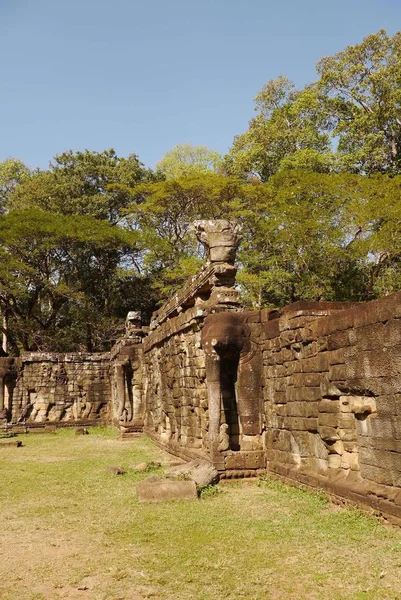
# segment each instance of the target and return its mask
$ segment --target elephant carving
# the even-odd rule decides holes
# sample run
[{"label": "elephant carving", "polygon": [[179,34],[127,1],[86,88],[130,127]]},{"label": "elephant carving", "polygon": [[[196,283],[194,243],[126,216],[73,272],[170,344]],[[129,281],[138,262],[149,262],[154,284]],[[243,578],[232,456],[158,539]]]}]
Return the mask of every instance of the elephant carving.
[{"label": "elephant carving", "polygon": [[[222,424],[230,437],[230,449],[239,450],[244,436],[256,436],[261,434],[262,396],[261,373],[262,365],[261,354],[257,344],[251,339],[251,328],[247,320],[252,313],[245,312],[218,312],[208,315],[205,320],[202,332],[202,344],[206,357],[206,377],[209,406],[209,435],[211,456],[214,460],[225,446],[221,441]],[[233,422],[232,415],[236,411],[237,423]],[[231,403],[231,411],[227,406],[227,398]],[[224,418],[230,422],[224,424]]]}]

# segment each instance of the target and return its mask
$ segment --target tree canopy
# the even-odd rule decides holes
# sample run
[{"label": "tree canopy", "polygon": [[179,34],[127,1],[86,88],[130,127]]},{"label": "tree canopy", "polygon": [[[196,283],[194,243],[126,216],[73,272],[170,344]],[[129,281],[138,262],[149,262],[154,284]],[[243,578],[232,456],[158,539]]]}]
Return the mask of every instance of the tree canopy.
[{"label": "tree canopy", "polygon": [[203,173],[217,172],[221,164],[222,158],[219,152],[210,149],[204,146],[194,146],[190,144],[179,144],[167,152],[161,160],[157,163],[156,167],[166,179],[175,179],[184,176],[190,176]]},{"label": "tree canopy", "polygon": [[238,282],[245,304],[253,308],[278,307],[298,299],[362,301],[401,290],[401,32],[391,37],[383,30],[317,63],[317,79],[300,90],[284,75],[268,82],[256,97],[256,113],[247,131],[237,136],[226,156],[202,146],[179,145],[167,152],[154,170],[146,168],[135,154],[120,158],[114,150],[66,152],[56,156],[48,169],[29,169],[20,160],[9,158],[0,165],[0,311],[6,319],[10,353],[17,354],[24,350],[105,350],[115,341],[127,311],[140,308],[145,318],[187,279],[199,269],[205,255],[188,225],[198,218],[225,218],[240,221],[244,239],[238,254]]},{"label": "tree canopy", "polygon": [[265,182],[275,173],[290,168],[304,168],[319,172],[340,171],[365,174],[380,173],[401,174],[401,136],[401,31],[390,37],[383,29],[377,33],[367,36],[363,41],[332,56],[322,58],[317,64],[317,79],[299,91],[285,75],[266,83],[255,99],[256,116],[250,121],[248,130],[235,138],[233,145],[224,161],[227,171],[245,177],[255,175]]}]

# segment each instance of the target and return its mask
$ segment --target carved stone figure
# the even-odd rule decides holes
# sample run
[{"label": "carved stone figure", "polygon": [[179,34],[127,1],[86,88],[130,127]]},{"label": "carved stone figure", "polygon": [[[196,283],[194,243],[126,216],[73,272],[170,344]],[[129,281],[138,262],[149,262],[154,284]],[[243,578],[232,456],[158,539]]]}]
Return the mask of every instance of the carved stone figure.
[{"label": "carved stone figure", "polygon": [[126,322],[126,328],[127,332],[134,330],[141,329],[142,321],[142,316],[141,311],[130,311],[127,313]]},{"label": "carved stone figure", "polygon": [[234,264],[237,249],[241,240],[240,232],[241,228],[239,224],[231,222],[227,220],[198,220],[193,223],[192,228],[199,240],[206,248],[208,255],[208,260],[213,263],[218,262],[224,262],[230,264]]},{"label": "carved stone figure", "polygon": [[[206,357],[206,376],[209,404],[209,429],[210,449],[214,461],[217,453],[223,449],[224,441],[222,434],[232,429],[230,438],[237,438],[237,446],[240,446],[240,437],[261,435],[262,388],[261,365],[261,354],[251,340],[251,332],[247,322],[248,312],[222,312],[211,314],[206,318],[202,332],[202,344]],[[222,412],[228,413],[229,424],[227,428],[222,428],[221,417]],[[231,397],[231,404],[229,407],[227,401]],[[238,430],[234,431],[233,425],[237,426]],[[235,423],[235,412],[237,416],[237,423]]]}]

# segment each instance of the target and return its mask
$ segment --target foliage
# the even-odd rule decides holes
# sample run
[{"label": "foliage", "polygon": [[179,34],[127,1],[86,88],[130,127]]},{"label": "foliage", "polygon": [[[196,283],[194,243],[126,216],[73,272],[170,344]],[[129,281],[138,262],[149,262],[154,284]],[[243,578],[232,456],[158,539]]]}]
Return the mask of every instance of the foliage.
[{"label": "foliage", "polygon": [[210,149],[204,146],[193,146],[188,143],[183,145],[177,145],[166,153],[164,157],[157,163],[156,167],[162,173],[166,179],[176,179],[180,177],[212,172],[218,172],[221,162],[221,156],[219,152]]},{"label": "foliage", "polygon": [[237,279],[243,288],[246,301],[253,307],[280,306],[301,299],[351,300],[363,301],[400,288],[399,269],[400,186],[399,178],[390,179],[384,175],[371,178],[347,174],[322,174],[296,170],[279,173],[265,183],[247,187],[247,204],[236,202],[230,203],[231,217],[242,221],[244,238],[239,255],[242,268]]},{"label": "foliage", "polygon": [[223,493],[225,492],[222,488],[222,487],[215,485],[209,484],[205,486],[204,486],[199,489],[198,488],[199,495],[202,500],[218,496]]},{"label": "foliage", "polygon": [[121,211],[130,201],[130,196],[126,189],[151,176],[150,172],[144,169],[136,156],[132,154],[127,158],[119,158],[113,149],[100,152],[93,152],[86,150],[82,152],[65,152],[55,157],[54,162],[47,171],[39,171],[32,173],[30,177],[24,179],[9,198],[8,207],[11,210],[30,208],[37,208],[66,215],[83,215],[105,220],[115,224],[121,219]]},{"label": "foliage", "polygon": [[9,158],[0,164],[0,212],[3,212],[6,203],[10,195],[15,189],[29,174],[29,170],[20,159]]},{"label": "foliage", "polygon": [[283,76],[269,81],[255,98],[257,115],[250,121],[248,130],[235,138],[231,150],[223,161],[227,172],[244,177],[255,175],[263,181],[282,170],[303,168],[319,172],[340,171],[365,174],[380,173],[401,174],[401,31],[390,37],[383,29],[377,33],[367,36],[362,42],[332,56],[322,58],[317,64],[318,79],[301,90],[296,90],[292,82]]},{"label": "foliage", "polygon": [[397,32],[393,37],[389,37],[385,30],[381,30],[377,33],[367,36],[360,44],[349,46],[343,51],[329,57],[322,58],[317,65],[317,71],[320,77],[317,83],[317,89],[321,97],[321,109],[324,113],[325,121],[325,128],[338,138],[338,151],[341,167],[347,171],[366,173],[376,172],[397,174],[401,172],[401,32]]},{"label": "foliage", "polygon": [[0,217],[0,306],[9,315],[12,350],[15,355],[20,349],[63,350],[72,345],[80,345],[91,351],[93,347],[92,329],[104,333],[104,324],[114,316],[109,303],[118,285],[118,266],[122,256],[135,249],[138,240],[134,234],[112,226],[106,222],[83,216],[62,216],[35,209],[14,211]]},{"label": "foliage", "polygon": [[101,152],[66,152],[56,157],[49,170],[27,173],[7,196],[6,208],[9,215],[3,220],[1,233],[2,255],[1,305],[9,318],[9,334],[14,353],[21,348],[59,349],[101,349],[110,345],[115,338],[127,311],[134,307],[143,311],[146,319],[156,303],[151,289],[149,277],[141,275],[139,262],[141,254],[137,233],[116,226],[123,218],[123,208],[133,200],[127,188],[154,176],[143,168],[135,155],[120,159],[112,149]]},{"label": "foliage", "polygon": [[230,202],[243,197],[245,190],[243,184],[237,179],[209,173],[139,185],[132,192],[136,201],[127,210],[127,220],[133,229],[139,231],[144,249],[143,264],[144,272],[153,276],[162,299],[183,283],[187,277],[196,273],[200,266],[203,253],[189,227],[194,220],[202,218],[221,218],[225,216]]},{"label": "foliage", "polygon": [[243,239],[238,258],[238,280],[245,304],[257,308],[283,305],[299,299],[366,300],[401,289],[401,116],[401,31],[391,37],[383,30],[317,63],[318,79],[299,91],[284,75],[268,82],[255,98],[257,113],[246,132],[236,137],[225,159],[205,146],[177,145],[158,163],[156,173],[144,167],[135,154],[120,159],[113,150],[68,152],[57,155],[47,170],[30,171],[19,159],[9,159],[0,164],[0,310],[8,317],[10,345],[13,353],[30,348],[69,350],[76,349],[103,349],[111,344],[128,309],[141,309],[145,317],[200,268],[205,253],[190,230],[191,222],[203,218],[227,218],[242,222]]},{"label": "foliage", "polygon": [[229,153],[225,158],[224,165],[228,173],[243,177],[256,176],[266,182],[272,174],[284,169],[303,167],[324,172],[328,171],[333,159],[331,154],[328,135],[319,129],[318,100],[316,90],[310,87],[300,92],[296,90],[293,83],[283,75],[275,80],[270,80],[255,98],[257,115],[250,121],[248,131],[236,137]]}]

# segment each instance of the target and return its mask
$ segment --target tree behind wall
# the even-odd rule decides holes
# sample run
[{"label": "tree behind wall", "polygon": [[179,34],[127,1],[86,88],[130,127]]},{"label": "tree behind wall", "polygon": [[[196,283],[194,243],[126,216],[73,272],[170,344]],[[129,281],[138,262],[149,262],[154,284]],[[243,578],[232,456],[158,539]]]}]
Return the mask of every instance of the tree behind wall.
[{"label": "tree behind wall", "polygon": [[285,75],[269,81],[255,98],[257,116],[250,120],[248,131],[235,137],[232,147],[223,162],[227,172],[246,178],[254,175],[264,182],[276,173],[290,168],[311,170],[317,172],[348,172],[368,175],[375,173],[401,174],[401,31],[390,37],[383,29],[375,34],[367,36],[363,41],[332,56],[322,58],[317,64],[318,79],[301,90],[296,90],[294,84]]}]

